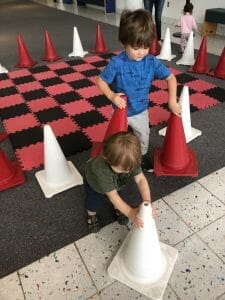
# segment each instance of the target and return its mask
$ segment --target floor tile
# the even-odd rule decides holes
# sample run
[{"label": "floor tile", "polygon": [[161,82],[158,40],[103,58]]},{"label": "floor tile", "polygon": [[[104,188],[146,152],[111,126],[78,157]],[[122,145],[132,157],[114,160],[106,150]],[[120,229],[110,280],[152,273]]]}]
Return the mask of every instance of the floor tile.
[{"label": "floor tile", "polygon": [[107,269],[111,261],[115,255],[121,244],[124,240],[129,230],[124,226],[119,225],[116,221],[114,223],[107,226],[102,229],[99,233],[95,234],[91,234],[75,242],[81,256],[88,270],[99,291],[115,281],[107,275]]},{"label": "floor tile", "polygon": [[24,300],[23,292],[22,291],[20,282],[18,277],[17,272],[15,272],[1,279],[0,280],[0,299],[3,300]]},{"label": "floor tile", "polygon": [[199,184],[200,183],[195,182],[191,184],[168,195],[163,198],[166,203],[184,220],[187,225],[191,227],[196,232],[225,214],[225,205],[204,188]]},{"label": "floor tile", "polygon": [[95,294],[97,291],[87,272],[81,259],[75,248],[74,244],[71,244],[27,266],[19,271],[20,276],[24,291],[27,300],[41,299],[46,300],[62,300],[85,299]]},{"label": "floor tile", "polygon": [[222,295],[225,289],[225,283],[224,278],[225,270],[225,266],[217,256],[195,235],[178,244],[176,247],[179,252],[178,257],[169,284],[181,300],[200,299],[215,300],[218,296]]},{"label": "floor tile", "polygon": [[209,175],[198,180],[198,182],[202,185],[214,195],[220,199],[224,204],[225,202],[225,180],[224,182],[225,174],[225,167],[224,167]]},{"label": "floor tile", "polygon": [[[198,232],[198,234],[209,247],[222,259],[225,264],[225,216],[220,219],[214,222]],[[224,284],[225,282],[225,272],[224,274]]]},{"label": "floor tile", "polygon": [[159,235],[159,239],[162,243],[163,242],[172,246],[176,244],[191,235],[193,232],[181,219],[178,215],[177,215],[170,209],[168,205],[161,200],[160,200],[153,202],[153,205],[156,210],[156,215],[155,219],[156,227]]}]

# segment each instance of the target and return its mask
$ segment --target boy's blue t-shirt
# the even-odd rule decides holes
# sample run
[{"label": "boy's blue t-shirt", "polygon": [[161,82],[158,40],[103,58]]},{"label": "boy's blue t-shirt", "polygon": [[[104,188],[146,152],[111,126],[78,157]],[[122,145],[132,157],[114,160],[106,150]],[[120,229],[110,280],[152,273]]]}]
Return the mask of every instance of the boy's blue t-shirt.
[{"label": "boy's blue t-shirt", "polygon": [[155,57],[151,55],[147,55],[140,61],[135,61],[130,59],[125,51],[123,51],[117,56],[113,57],[105,68],[100,75],[101,79],[108,84],[112,85],[112,89],[117,93],[123,93],[127,96],[128,106],[128,116],[132,116],[140,113],[144,111],[148,108],[149,104],[148,94],[151,87],[152,81],[155,79],[161,79],[165,80],[171,73],[169,69],[164,65]]}]

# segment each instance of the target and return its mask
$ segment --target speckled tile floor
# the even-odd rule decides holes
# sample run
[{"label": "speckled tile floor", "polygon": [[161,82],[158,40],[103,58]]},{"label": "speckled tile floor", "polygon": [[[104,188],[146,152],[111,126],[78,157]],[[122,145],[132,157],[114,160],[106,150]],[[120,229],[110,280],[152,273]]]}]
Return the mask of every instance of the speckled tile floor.
[{"label": "speckled tile floor", "polygon": [[[162,299],[181,300],[191,300],[195,299],[206,300],[225,300],[225,185],[224,181],[225,175],[225,168],[223,168],[154,202],[154,206],[157,212],[155,221],[160,241],[178,249],[178,256],[174,268]],[[111,278],[106,270],[129,231],[129,228],[114,223],[104,227],[98,234],[91,234],[9,275],[0,280],[0,300],[83,300],[87,299],[98,300],[120,300],[149,299],[138,292]],[[50,1],[38,0],[46,3]],[[103,16],[103,12],[98,13]],[[117,22],[117,18],[113,22]]]}]

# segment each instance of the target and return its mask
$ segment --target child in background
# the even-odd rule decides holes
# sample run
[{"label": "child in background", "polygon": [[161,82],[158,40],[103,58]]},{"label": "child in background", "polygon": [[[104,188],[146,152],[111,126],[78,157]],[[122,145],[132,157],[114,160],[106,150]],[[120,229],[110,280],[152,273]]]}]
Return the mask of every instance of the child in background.
[{"label": "child in background", "polygon": [[[166,66],[161,63],[159,59],[149,54],[149,49],[154,39],[154,25],[150,12],[143,9],[139,9],[134,11],[127,10],[122,13],[120,22],[119,33],[119,41],[124,45],[124,50],[117,56],[113,57],[109,63],[102,72],[98,79],[97,84],[103,93],[112,103],[114,107],[125,108],[127,104],[128,114],[128,124],[140,141],[141,145],[142,159],[142,168],[147,171],[151,172],[153,168],[150,160],[147,154],[149,146],[149,137],[150,133],[149,122],[149,92],[151,88],[152,81],[155,79],[162,79],[167,81],[168,89],[168,99],[169,109],[175,114],[180,116],[181,110],[180,106],[177,102],[176,91],[177,85],[176,78]],[[121,96],[125,94],[127,98],[127,103]]]},{"label": "child in background", "polygon": [[193,5],[190,1],[186,1],[186,3],[183,10],[183,14],[178,22],[178,25],[181,29],[181,39],[180,41],[181,51],[183,54],[185,47],[186,47],[189,36],[192,31],[198,32],[198,28],[194,17],[192,14],[193,10]]},{"label": "child in background", "polygon": [[114,207],[118,222],[124,225],[128,223],[128,218],[138,227],[143,227],[143,220],[138,216],[139,208],[133,208],[122,199],[120,195],[120,191],[132,178],[136,183],[143,201],[151,201],[150,190],[147,180],[144,175],[140,166],[141,164],[141,148],[139,140],[132,132],[120,132],[113,135],[104,141],[103,150],[103,154],[87,161],[84,174],[84,186],[86,197],[87,221],[90,232],[97,232],[100,228],[99,219],[98,221],[97,213],[103,203],[103,201],[110,200]]}]

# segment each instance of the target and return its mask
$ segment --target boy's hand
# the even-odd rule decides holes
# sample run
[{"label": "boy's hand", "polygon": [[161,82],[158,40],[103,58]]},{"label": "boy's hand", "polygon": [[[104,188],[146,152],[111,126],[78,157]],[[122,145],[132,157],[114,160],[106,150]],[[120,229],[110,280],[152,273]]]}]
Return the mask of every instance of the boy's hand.
[{"label": "boy's hand", "polygon": [[144,223],[142,219],[140,218],[139,213],[139,208],[133,208],[131,214],[129,218],[130,218],[130,219],[133,223],[135,227],[142,228],[144,225]]},{"label": "boy's hand", "polygon": [[181,117],[181,111],[182,113],[181,109],[181,105],[176,102],[177,103],[169,104],[169,107],[170,111],[179,117]]},{"label": "boy's hand", "polygon": [[126,100],[120,96],[122,96],[125,94],[119,93],[114,93],[114,94],[111,101],[119,108],[121,109],[126,107]]}]

